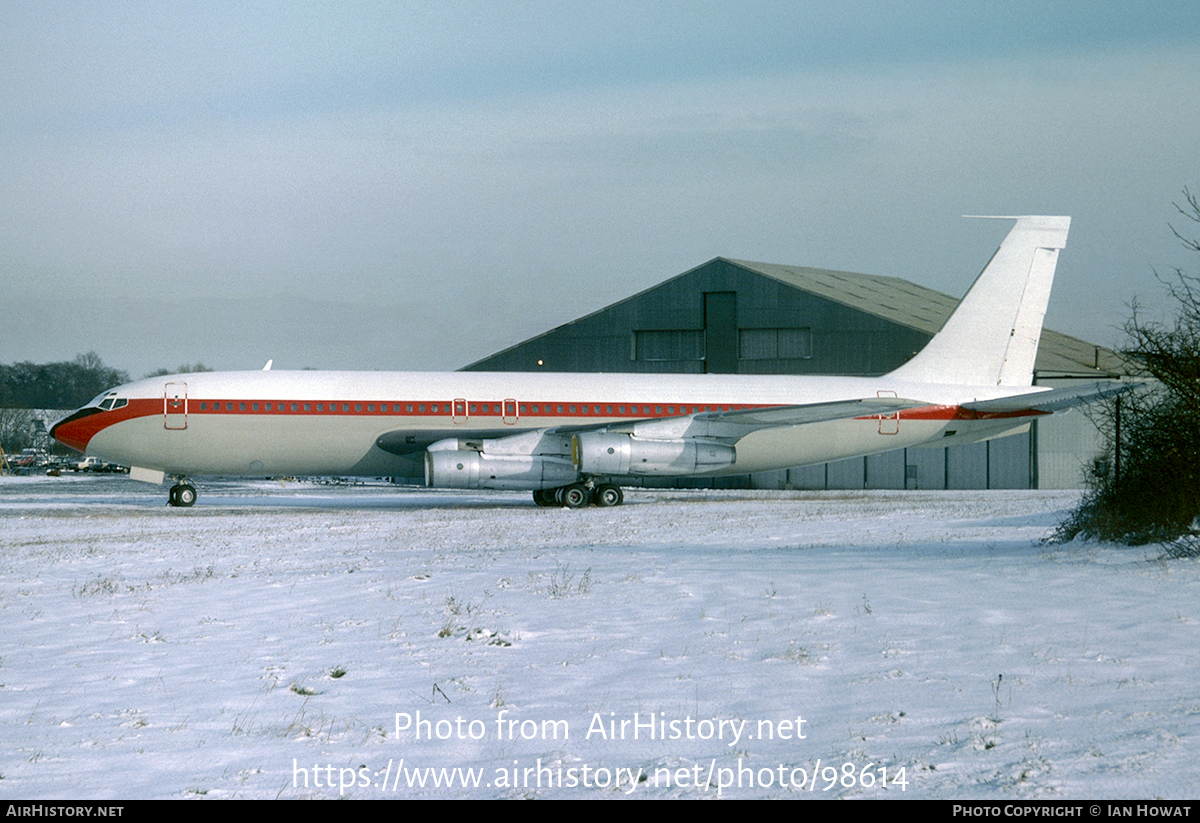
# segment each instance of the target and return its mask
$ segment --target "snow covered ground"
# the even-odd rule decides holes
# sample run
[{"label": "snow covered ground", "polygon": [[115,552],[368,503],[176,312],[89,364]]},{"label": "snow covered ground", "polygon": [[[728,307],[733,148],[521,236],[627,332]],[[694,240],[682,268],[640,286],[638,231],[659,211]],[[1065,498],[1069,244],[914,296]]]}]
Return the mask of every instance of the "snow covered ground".
[{"label": "snow covered ground", "polygon": [[190,511],[165,507],[165,490],[118,477],[0,478],[0,796],[9,798],[584,797],[1186,798],[1200,796],[1200,588],[1200,564],[1149,560],[1145,551],[1083,544],[1039,545],[1076,496],[1065,492],[632,492],[623,508],[573,511],[535,508],[526,494],[431,493],[390,487],[211,482]]}]

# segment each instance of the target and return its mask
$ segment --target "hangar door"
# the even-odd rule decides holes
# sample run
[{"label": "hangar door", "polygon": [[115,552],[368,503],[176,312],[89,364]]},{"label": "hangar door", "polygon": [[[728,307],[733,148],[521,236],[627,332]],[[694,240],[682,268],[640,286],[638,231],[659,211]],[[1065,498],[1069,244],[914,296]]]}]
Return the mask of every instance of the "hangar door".
[{"label": "hangar door", "polygon": [[738,339],[736,313],[736,292],[706,292],[704,296],[705,350],[705,373],[733,374],[738,372]]}]

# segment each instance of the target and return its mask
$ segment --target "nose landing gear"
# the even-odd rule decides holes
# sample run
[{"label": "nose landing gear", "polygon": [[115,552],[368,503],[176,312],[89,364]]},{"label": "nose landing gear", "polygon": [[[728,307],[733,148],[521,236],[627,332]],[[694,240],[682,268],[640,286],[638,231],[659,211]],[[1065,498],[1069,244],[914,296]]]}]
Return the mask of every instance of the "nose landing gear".
[{"label": "nose landing gear", "polygon": [[197,499],[198,495],[196,487],[184,479],[183,481],[172,486],[169,491],[168,501],[171,506],[178,507],[190,507],[194,505]]}]

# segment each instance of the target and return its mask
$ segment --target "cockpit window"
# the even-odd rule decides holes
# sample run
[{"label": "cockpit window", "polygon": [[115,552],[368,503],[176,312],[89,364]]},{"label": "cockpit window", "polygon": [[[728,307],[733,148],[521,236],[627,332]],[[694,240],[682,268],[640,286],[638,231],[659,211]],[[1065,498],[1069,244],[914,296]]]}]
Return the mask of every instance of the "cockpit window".
[{"label": "cockpit window", "polygon": [[108,411],[126,406],[129,401],[125,398],[118,398],[114,392],[107,395],[97,405],[101,410]]}]

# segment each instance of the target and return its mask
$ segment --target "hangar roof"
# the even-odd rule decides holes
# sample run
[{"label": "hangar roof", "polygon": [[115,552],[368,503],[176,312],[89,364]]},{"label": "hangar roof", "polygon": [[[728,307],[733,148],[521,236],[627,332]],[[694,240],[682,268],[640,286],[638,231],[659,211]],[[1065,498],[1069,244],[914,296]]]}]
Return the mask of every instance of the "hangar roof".
[{"label": "hangar roof", "polygon": [[[939,330],[959,303],[958,299],[899,278],[721,258],[716,258],[785,283],[795,288],[879,317],[900,325],[933,335]],[[1042,376],[1069,375],[1124,374],[1128,368],[1116,352],[1049,329],[1043,328],[1035,368]]]},{"label": "hangar roof", "polygon": [[[718,257],[608,306],[463,367],[472,369],[586,319],[597,316],[656,291],[668,283],[688,277],[719,263],[779,282],[789,287],[931,337],[938,332],[958,304],[958,299],[899,278],[805,267],[754,262]],[[1043,329],[1034,370],[1040,379],[1110,377],[1130,373],[1130,368],[1115,351],[1048,329]]]}]

